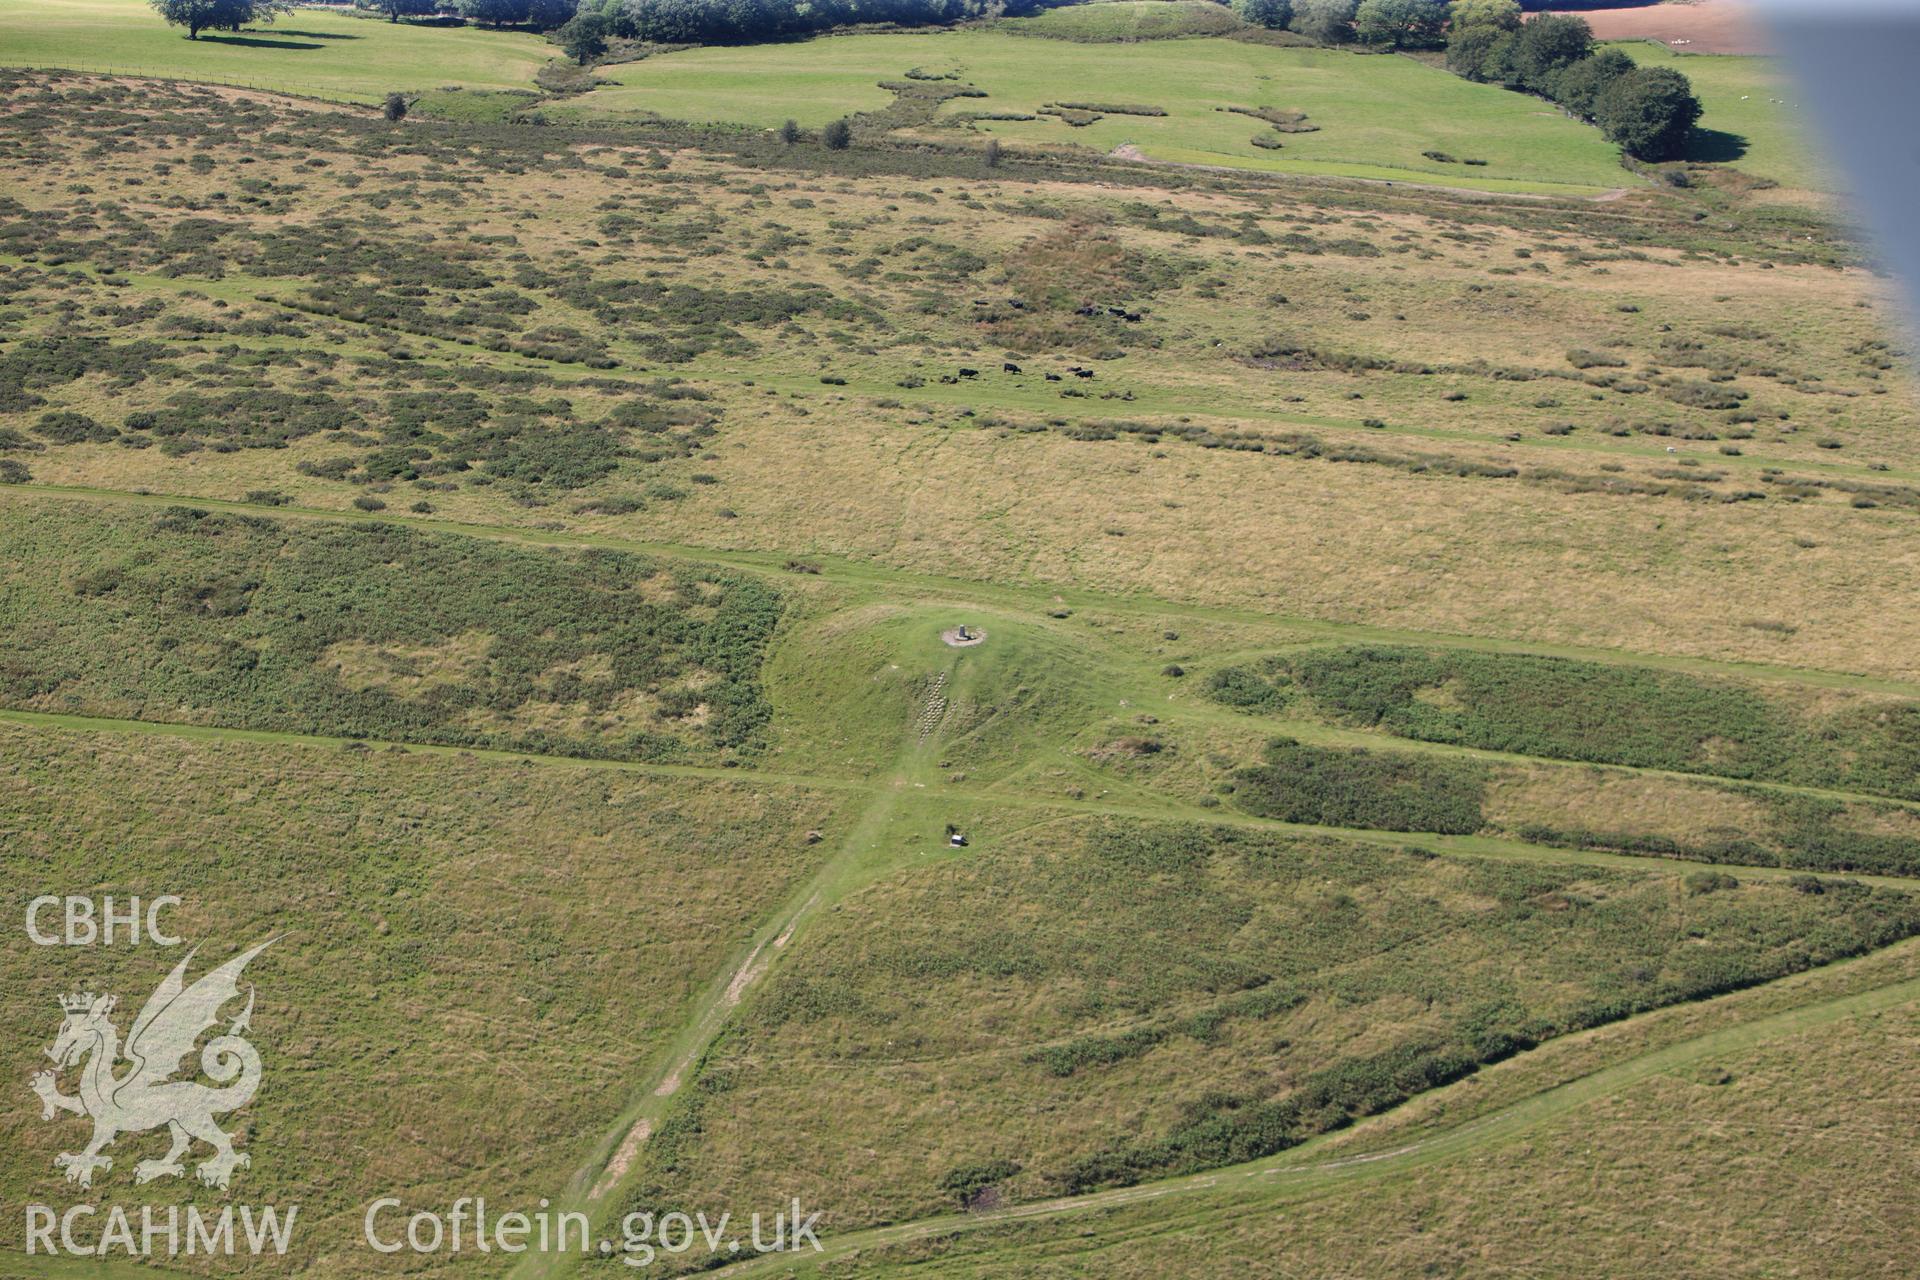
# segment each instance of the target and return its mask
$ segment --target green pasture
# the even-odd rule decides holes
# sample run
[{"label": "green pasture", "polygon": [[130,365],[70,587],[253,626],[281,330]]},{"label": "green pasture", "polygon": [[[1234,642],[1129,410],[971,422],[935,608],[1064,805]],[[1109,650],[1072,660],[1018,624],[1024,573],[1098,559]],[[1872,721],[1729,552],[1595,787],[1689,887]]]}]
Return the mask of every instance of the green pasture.
[{"label": "green pasture", "polygon": [[1043,11],[1031,17],[1010,20],[1003,25],[1013,33],[1068,40],[1121,41],[1221,34],[1245,25],[1231,10],[1210,0],[1103,0],[1097,3],[1077,4]]},{"label": "green pasture", "polygon": [[1802,94],[1775,59],[1751,56],[1684,54],[1654,42],[1627,42],[1617,45],[1642,65],[1669,67],[1687,76],[1705,109],[1689,159],[1730,163],[1744,172],[1774,180],[1787,187],[1825,189],[1832,186],[1832,176],[1819,159],[1816,135]]},{"label": "green pasture", "polygon": [[[1131,144],[1152,158],[1260,169],[1444,182],[1448,185],[1596,190],[1625,184],[1614,149],[1596,133],[1538,100],[1466,81],[1409,59],[1329,50],[1277,48],[1212,37],[1116,45],[1021,38],[996,29],[947,32],[840,36],[801,43],[689,50],[605,69],[615,84],[579,98],[573,108],[590,119],[650,113],[671,118],[726,121],[771,128],[790,117],[811,128],[851,112],[878,111],[893,99],[878,82],[900,80],[909,69],[955,73],[990,96],[952,99],[941,108],[941,120],[966,112],[1028,113],[1057,101],[1158,106],[1167,116],[1107,113],[1090,125],[1075,128],[1047,115],[1031,121],[977,121],[974,127],[1016,145],[1077,146],[1104,153]],[[1305,111],[1318,132],[1277,135],[1259,119],[1227,111],[1236,106]],[[1428,150],[1487,162],[1483,167],[1433,161]],[[1284,144],[1277,152],[1253,146],[1255,134],[1270,134]]]},{"label": "green pasture", "polygon": [[533,76],[555,51],[544,40],[526,33],[412,25],[314,9],[299,9],[274,23],[234,33],[206,32],[191,42],[182,28],[168,26],[143,0],[0,0],[0,65],[66,68],[227,83],[357,102],[376,102],[394,90],[411,91],[456,84],[476,88],[530,88]]},{"label": "green pasture", "polygon": [[[893,97],[879,82],[900,80],[910,68],[955,73],[990,96],[952,99],[939,111],[941,121],[969,112],[1030,114],[1055,101],[1162,107],[1165,117],[1110,113],[1081,128],[1052,117],[974,122],[971,129],[1017,146],[1136,147],[1150,159],[1286,173],[1429,182],[1494,191],[1582,194],[1624,185],[1613,150],[1595,131],[1526,96],[1469,83],[1409,59],[1333,50],[1281,48],[1219,38],[1151,39],[1178,30],[1202,31],[1179,6],[1118,0],[968,30],[838,36],[793,43],[687,50],[605,69],[613,83],[565,106],[558,114],[595,121],[645,115],[773,128],[788,117],[814,128],[842,115],[882,110]],[[375,102],[389,92],[451,87],[527,90],[555,50],[531,33],[390,23],[366,16],[305,8],[265,26],[188,40],[139,0],[0,0],[0,65],[65,67],[235,84],[356,102]],[[1791,84],[1770,58],[1682,54],[1648,42],[1621,45],[1641,63],[1674,66],[1690,77],[1707,108],[1695,159],[1723,161],[1794,188],[1828,185]],[[1232,106],[1304,110],[1318,132],[1278,135]],[[1487,164],[1436,163],[1429,150]],[[1253,146],[1257,133],[1281,141],[1279,150]]]}]

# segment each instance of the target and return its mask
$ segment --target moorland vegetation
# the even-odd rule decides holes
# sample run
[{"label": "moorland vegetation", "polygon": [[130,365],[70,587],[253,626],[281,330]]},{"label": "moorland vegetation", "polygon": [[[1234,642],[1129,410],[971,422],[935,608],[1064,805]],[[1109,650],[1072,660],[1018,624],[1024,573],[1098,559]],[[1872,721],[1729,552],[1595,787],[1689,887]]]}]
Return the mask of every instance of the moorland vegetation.
[{"label": "moorland vegetation", "polygon": [[[427,1202],[469,1177],[614,1222],[627,1211],[817,1208],[840,1271],[1235,1274],[1240,1244],[1197,1240],[1210,1214],[1256,1249],[1300,1193],[1353,1222],[1388,1177],[1426,1188],[1395,1210],[1444,1242],[1315,1241],[1303,1269],[1470,1270],[1489,1212],[1524,1270],[1714,1237],[1765,1170],[1697,1156],[1693,1115],[1731,1116],[1804,1171],[1739,1228],[1752,1257],[1796,1256],[1860,1160],[1834,1150],[1911,1121],[1912,1057],[1887,1052],[1869,1088],[1825,1091],[1817,1126],[1756,1111],[1739,1075],[1826,1026],[1884,1045],[1912,1012],[1920,917],[1920,597],[1907,564],[1920,492],[1908,445],[1916,397],[1887,282],[1819,193],[1689,157],[1628,173],[1596,131],[1529,95],[1600,102],[1637,74],[1566,26],[1477,2],[1524,94],[1447,73],[1430,28],[1397,27],[1406,57],[1327,47],[1251,8],[1094,4],[935,29],[667,51],[603,29],[583,83],[531,34],[306,11],[267,30],[308,50],[166,37],[170,57],[272,59],[342,105],[160,78],[10,70],[0,128],[0,769],[14,798],[0,855],[11,884],[184,885],[194,937],[284,930],[256,1023],[283,1085],[248,1114],[248,1197],[311,1204],[313,1274],[382,1274],[355,1242],[357,1204],[389,1191]],[[69,990],[156,982],[150,955],[36,957],[8,952],[0,1024],[22,1044],[45,1032],[49,966]],[[8,1194],[44,1196],[64,1132],[17,1108],[6,1119]],[[1661,1196],[1628,1230],[1589,1203],[1592,1132]],[[1903,1221],[1848,1228],[1863,1276],[1911,1257]],[[1185,142],[1291,170],[1170,160]],[[413,41],[482,61],[436,76]],[[1369,3],[1349,13],[1358,39],[1404,7]],[[516,1280],[595,1268],[528,1259]],[[1723,97],[1750,64],[1703,73]],[[1527,1166],[1525,1195],[1488,1170]]]}]

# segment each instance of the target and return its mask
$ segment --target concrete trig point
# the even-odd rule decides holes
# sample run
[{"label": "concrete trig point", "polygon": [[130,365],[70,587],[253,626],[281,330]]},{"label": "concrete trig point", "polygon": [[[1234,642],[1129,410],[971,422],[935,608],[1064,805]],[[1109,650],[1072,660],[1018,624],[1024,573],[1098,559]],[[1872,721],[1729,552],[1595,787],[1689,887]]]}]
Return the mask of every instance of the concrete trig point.
[{"label": "concrete trig point", "polygon": [[948,645],[954,647],[968,647],[982,643],[986,637],[985,631],[976,626],[962,624],[942,633],[941,639]]}]

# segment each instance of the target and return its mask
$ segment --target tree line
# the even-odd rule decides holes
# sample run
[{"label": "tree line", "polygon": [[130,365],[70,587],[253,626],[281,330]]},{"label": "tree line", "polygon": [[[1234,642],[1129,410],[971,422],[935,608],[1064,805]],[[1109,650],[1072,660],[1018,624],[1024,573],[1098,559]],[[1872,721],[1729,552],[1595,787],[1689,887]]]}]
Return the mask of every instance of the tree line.
[{"label": "tree line", "polygon": [[1318,0],[1231,0],[1235,10],[1245,21],[1270,28],[1289,30],[1324,44],[1358,43],[1381,49],[1446,49],[1447,68],[1466,78],[1540,95],[1593,125],[1635,159],[1659,161],[1680,156],[1702,109],[1686,77],[1667,68],[1642,68],[1618,49],[1594,50],[1591,27],[1575,15],[1546,13],[1525,21],[1519,0]]},{"label": "tree line", "polygon": [[986,17],[1029,15],[1062,0],[776,0],[582,0],[580,19],[603,35],[667,44],[732,43],[778,38],[856,24],[936,25]]},{"label": "tree line", "polygon": [[1465,78],[1531,92],[1557,103],[1573,115],[1596,125],[1631,157],[1655,162],[1680,156],[1703,110],[1686,77],[1670,68],[1641,68],[1621,49],[1594,49],[1591,27],[1582,19],[1568,14],[1544,14],[1523,22],[1517,0],[1458,0],[1447,42],[1447,66]]},{"label": "tree line", "polygon": [[[946,24],[975,18],[1034,13],[1065,0],[355,0],[359,7],[381,12],[392,21],[450,11],[474,23],[492,27],[529,27],[539,31],[565,30],[564,42],[604,50],[605,40],[616,37],[665,44],[733,43],[777,38],[861,23],[912,25]],[[186,27],[191,39],[204,30],[237,30],[248,24],[266,22],[291,7],[291,0],[151,0],[152,6],[170,23]]]}]

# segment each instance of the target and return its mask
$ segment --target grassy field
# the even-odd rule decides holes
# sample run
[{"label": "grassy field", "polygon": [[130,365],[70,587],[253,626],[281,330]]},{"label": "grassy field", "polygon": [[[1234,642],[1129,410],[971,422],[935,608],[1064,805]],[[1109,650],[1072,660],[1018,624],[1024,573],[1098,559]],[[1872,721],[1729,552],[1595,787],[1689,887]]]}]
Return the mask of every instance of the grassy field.
[{"label": "grassy field", "polygon": [[1009,33],[1055,39],[1106,43],[1223,34],[1244,28],[1244,24],[1228,9],[1205,0],[1102,0],[1098,3],[1077,4],[1046,10],[1031,17],[1006,20],[1000,27]]},{"label": "grassy field", "polygon": [[[1135,147],[1152,159],[1280,173],[1439,183],[1491,192],[1590,194],[1630,184],[1599,135],[1528,98],[1468,83],[1411,61],[1326,50],[1274,47],[1223,39],[1238,23],[1216,5],[1114,0],[959,31],[846,36],[746,48],[693,50],[605,68],[608,86],[547,108],[560,119],[614,120],[638,114],[773,127],[790,117],[811,128],[846,114],[886,112],[907,69],[952,73],[989,96],[952,99],[939,109],[936,124],[972,112],[1028,114],[1060,101],[1157,106],[1163,117],[1110,113],[1077,129],[1045,114],[1034,120],[975,120],[962,131],[1025,146]],[[448,117],[490,118],[537,103],[533,77],[556,53],[547,41],[521,32],[422,27],[309,8],[241,34],[211,33],[190,42],[138,0],[9,0],[0,6],[0,65],[65,67],[246,85],[368,104],[395,90],[426,95],[425,108]],[[1654,44],[1629,41],[1621,46],[1642,62],[1673,63],[1692,78],[1708,109],[1698,155],[1803,189],[1828,187],[1803,124],[1770,58],[1688,57]],[[1305,111],[1318,132],[1277,135],[1231,107]],[[506,98],[438,92],[453,87],[531,95]],[[1486,162],[1485,167],[1432,161],[1428,150]],[[1251,144],[1262,133],[1278,151]]]},{"label": "grassy field", "polygon": [[[705,1065],[704,1087],[650,1143],[632,1192],[632,1207],[761,1202],[785,1186],[826,1209],[836,1232],[937,1214],[983,1192],[1017,1203],[1267,1156],[1522,1046],[1596,1021],[1780,974],[1855,937],[1889,940],[1913,907],[1902,898],[1807,896],[1783,885],[1689,893],[1677,877],[1461,864],[1327,842],[1301,843],[1192,827],[998,821],[982,816],[977,854],[914,865],[847,898],[823,920]],[[832,1151],[810,1137],[831,1129]]]},{"label": "grassy field", "polygon": [[[610,1235],[625,1210],[824,1210],[825,1274],[1230,1275],[1299,1254],[1302,1274],[1553,1270],[1556,1242],[1610,1275],[1678,1256],[1722,1275],[1771,1257],[1891,1274],[1911,1251],[1894,1202],[1914,1136],[1896,1114],[1920,977],[1920,577],[1913,575],[1916,393],[1891,288],[1817,202],[1696,166],[1685,188],[1630,182],[1588,129],[1413,61],[1223,39],[1224,10],[1100,5],[961,29],[659,54],[602,69],[622,83],[537,102],[533,38],[294,14],[277,36],[333,23],[361,40],[244,48],[263,62],[323,56],[358,96],[445,84],[408,119],[179,82],[0,72],[0,773],[8,892],[171,893],[208,958],[285,929],[258,976],[268,1090],[243,1114],[241,1198],[305,1204],[297,1273],[566,1279],[612,1267],[555,1255],[384,1260],[354,1243],[358,1209],[374,1195],[578,1208]],[[43,953],[16,933],[0,951],[0,1028],[32,1059],[71,987],[140,997],[166,966],[152,951]],[[41,1125],[25,1094],[0,1122],[8,1201],[76,1196],[51,1165],[79,1124]],[[96,1196],[175,1204],[197,1188],[132,1187],[133,1139]],[[848,150],[768,131],[860,111]],[[1105,155],[1129,143],[1158,158],[1226,157],[1239,168],[1184,169]],[[1753,123],[1755,165],[1791,154]],[[165,36],[180,60],[239,53]]]},{"label": "grassy field", "polygon": [[[75,89],[7,117],[14,180],[6,282],[28,340],[5,358],[12,463],[39,481],[388,512],[634,539],[857,558],[919,572],[1100,590],[1419,629],[1703,654],[1910,676],[1919,597],[1868,566],[1899,561],[1920,492],[1900,444],[1914,392],[1888,353],[1886,285],[1827,263],[1837,243],[1798,213],[1740,208],[1697,224],[1687,203],[1621,202],[1598,214],[1407,195],[1064,187],[1004,172],[929,182],[783,177],[697,153],[600,142],[584,157],[558,131],[409,127],[186,96],[147,143],[120,134],[119,99]],[[55,308],[64,302],[125,310],[91,345],[62,337]],[[201,385],[245,377],[285,394],[236,412]],[[822,457],[867,479],[850,493],[809,481]],[[105,211],[104,186],[164,181]],[[1014,476],[1031,477],[1057,501],[1020,503]],[[311,229],[336,217],[367,235],[349,242]],[[420,406],[441,395],[455,419],[422,421]],[[1410,513],[1395,537],[1381,536],[1382,511]],[[379,289],[380,272],[405,272],[407,293]],[[1714,591],[1732,591],[1736,609],[1700,609]],[[112,154],[74,160],[110,134]]]},{"label": "grassy field", "polygon": [[[952,73],[987,96],[952,98],[935,120],[976,112],[1028,114],[1062,101],[1153,107],[1165,114],[1108,113],[1079,128],[1047,115],[1031,120],[975,120],[970,129],[1021,145],[1086,147],[1102,152],[1131,145],[1153,158],[1371,178],[1434,181],[1493,189],[1589,193],[1624,185],[1613,151],[1595,132],[1519,96],[1467,82],[1411,61],[1324,50],[1277,48],[1221,39],[1089,44],[1020,38],[1001,29],[934,34],[856,35],[815,40],[804,45],[690,50],[607,69],[619,87],[600,88],[573,103],[569,113],[596,120],[638,111],[691,120],[717,119],[770,128],[791,117],[812,128],[851,111],[879,111],[893,96],[878,83],[899,80],[911,68]],[[1262,120],[1229,111],[1234,107],[1303,111],[1319,131],[1285,134],[1281,152],[1263,151],[1249,139],[1272,132]],[[1422,153],[1431,150],[1487,162],[1484,167],[1437,163]],[[1036,21],[1064,21],[1072,9]]]},{"label": "grassy field", "polygon": [[7,0],[0,4],[0,66],[49,66],[239,84],[359,103],[376,103],[392,91],[418,91],[446,85],[501,89],[526,88],[554,51],[545,41],[523,33],[396,24],[317,9],[300,9],[275,22],[238,33],[209,32],[189,42],[182,28],[167,26],[144,0]]},{"label": "grassy field", "polygon": [[[9,796],[3,865],[9,886],[57,882],[76,892],[180,895],[179,933],[211,960],[277,934],[283,939],[248,971],[260,994],[255,1036],[267,1059],[266,1085],[239,1144],[256,1155],[235,1186],[254,1203],[297,1203],[311,1224],[295,1261],[318,1274],[363,1273],[379,1259],[358,1242],[362,1206],[382,1193],[433,1204],[476,1179],[526,1203],[563,1182],[579,1153],[624,1107],[630,1075],[665,1050],[708,975],[742,951],[757,922],[825,857],[807,830],[843,831],[839,800],[783,787],[552,770],[518,771],[473,758],[289,745],[105,736],[0,725],[0,764]],[[58,1030],[53,992],[90,985],[136,1010],[169,967],[152,947],[52,957],[20,938],[0,958],[0,1024],[9,1043],[37,1052]],[[45,1195],[53,1155],[81,1140],[75,1124],[45,1124],[24,1105],[5,1118],[7,1196]],[[181,1187],[162,1181],[136,1191],[126,1170],[158,1149],[151,1136],[122,1138],[112,1182],[95,1190],[128,1205],[179,1203]],[[11,1255],[21,1244],[17,1219],[0,1236]]]},{"label": "grassy field", "polygon": [[1687,76],[1705,109],[1689,159],[1731,164],[1741,171],[1779,182],[1783,187],[1820,191],[1834,191],[1836,176],[1820,159],[1807,107],[1797,86],[1773,58],[1739,55],[1689,55],[1657,43],[1634,41],[1615,45],[1642,65],[1668,67]]},{"label": "grassy field", "polygon": [[[1856,964],[1570,1038],[1428,1094],[1420,1102],[1226,1177],[1195,1177],[1061,1201],[1029,1214],[964,1214],[851,1236],[810,1274],[982,1276],[1003,1274],[1161,1276],[1171,1267],[1226,1274],[1259,1266],[1282,1250],[1302,1276],[1481,1268],[1489,1251],[1505,1265],[1582,1277],[1616,1275],[1612,1259],[1629,1255],[1691,1275],[1769,1276],[1791,1269],[1858,1277],[1881,1274],[1913,1247],[1906,1217],[1893,1209],[1912,1124],[1896,1100],[1911,1086],[1909,1061],[1897,1048],[1915,1023],[1914,950],[1910,945]],[[1776,1109],[1790,1099],[1819,1121],[1782,1124]],[[1774,1194],[1780,1169],[1790,1169],[1798,1194]],[[1829,1237],[1849,1240],[1844,1260],[1834,1260]],[[1857,1183],[1870,1188],[1865,1201],[1845,1191]]]}]

